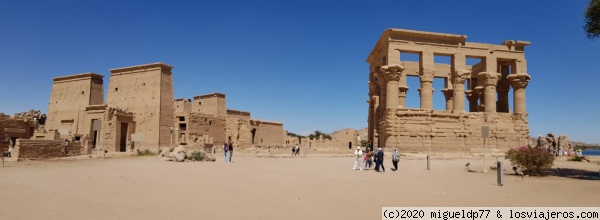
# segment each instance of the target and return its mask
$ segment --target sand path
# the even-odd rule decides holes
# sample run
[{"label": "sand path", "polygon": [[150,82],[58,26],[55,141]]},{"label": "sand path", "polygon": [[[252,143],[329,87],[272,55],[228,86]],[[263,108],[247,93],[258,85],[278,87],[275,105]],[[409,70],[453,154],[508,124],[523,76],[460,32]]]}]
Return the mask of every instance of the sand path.
[{"label": "sand path", "polygon": [[[586,180],[564,177],[526,177],[523,182],[519,176],[505,175],[505,186],[496,186],[496,173],[492,171],[488,173],[466,172],[465,162],[470,161],[472,170],[482,170],[481,161],[472,159],[432,161],[432,170],[426,170],[425,160],[401,160],[398,172],[391,172],[391,161],[386,161],[386,173],[352,170],[353,161],[351,157],[341,158],[314,157],[304,158],[255,158],[248,156],[236,156],[233,163],[224,163],[219,156],[217,162],[193,162],[181,163],[160,161],[154,157],[95,159],[71,161],[31,161],[6,163],[7,167],[0,168],[0,211],[3,219],[170,219],[175,218],[200,219],[379,219],[382,206],[402,206],[600,206],[600,180]],[[557,161],[556,166],[597,172],[600,166],[594,163],[585,163]]]}]

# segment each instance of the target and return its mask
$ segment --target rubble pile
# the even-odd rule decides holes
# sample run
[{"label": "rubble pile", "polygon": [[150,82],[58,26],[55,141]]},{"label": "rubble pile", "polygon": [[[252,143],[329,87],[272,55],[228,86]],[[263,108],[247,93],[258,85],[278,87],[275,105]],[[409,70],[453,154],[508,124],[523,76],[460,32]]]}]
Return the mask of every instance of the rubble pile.
[{"label": "rubble pile", "polygon": [[[216,157],[212,154],[200,149],[186,149],[185,145],[180,145],[172,149],[167,147],[163,148],[159,154],[159,158],[166,161],[186,162],[189,161],[198,161],[199,159],[202,161],[216,161]],[[201,158],[195,158],[194,155],[201,155]]]},{"label": "rubble pile", "polygon": [[35,118],[37,119],[39,124],[44,126],[46,118],[48,117],[39,110],[30,109],[30,110],[26,112],[16,113],[15,116],[18,117],[31,118],[31,119]]}]

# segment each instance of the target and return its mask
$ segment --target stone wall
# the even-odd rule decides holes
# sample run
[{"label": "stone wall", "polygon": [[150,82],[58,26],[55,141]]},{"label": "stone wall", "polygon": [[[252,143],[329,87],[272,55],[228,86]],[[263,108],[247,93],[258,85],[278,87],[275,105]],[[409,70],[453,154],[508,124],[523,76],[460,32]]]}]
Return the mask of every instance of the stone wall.
[{"label": "stone wall", "polygon": [[225,140],[226,124],[226,119],[222,117],[218,117],[199,113],[190,113],[189,118],[189,124],[187,125],[188,139],[195,141],[205,135],[212,137],[212,141],[217,145],[222,144],[227,140]]},{"label": "stone wall", "polygon": [[250,129],[256,129],[254,139],[254,145],[280,145],[285,143],[283,137],[283,124],[276,122],[271,122],[259,120],[250,120]]},{"label": "stone wall", "polygon": [[495,115],[485,115],[482,113],[471,113],[453,114],[442,111],[437,111],[413,109],[399,109],[395,119],[385,124],[385,144],[379,145],[388,148],[398,148],[401,152],[412,153],[473,153],[481,151],[485,141],[481,138],[482,134],[482,126],[489,126],[489,138],[487,138],[485,144],[490,151],[499,150],[504,150],[520,146],[526,145],[529,131],[525,117],[520,117],[519,114],[503,113],[498,113]]},{"label": "stone wall", "polygon": [[32,136],[34,131],[33,124],[33,120],[28,118],[18,117],[11,117],[0,112],[0,149],[2,153],[7,150],[10,143],[9,139],[16,139],[14,138],[23,139],[28,139]]},{"label": "stone wall", "polygon": [[227,109],[227,118],[237,118],[245,120],[250,120],[251,114],[250,112],[241,111],[237,110]]},{"label": "stone wall", "polygon": [[16,160],[31,159],[46,159],[50,158],[63,157],[73,155],[80,154],[82,150],[81,143],[79,142],[72,142],[68,143],[64,141],[60,140],[26,140],[18,139],[15,147],[13,150],[12,155]]},{"label": "stone wall", "polygon": [[359,142],[357,140],[358,131],[354,129],[350,128],[346,128],[332,133],[331,135],[333,139],[343,143],[349,144],[347,143],[352,142],[354,146],[354,144],[359,144]]},{"label": "stone wall", "polygon": [[225,94],[217,93],[202,95],[194,97],[194,101],[192,109],[193,112],[223,117],[227,117],[226,99]]},{"label": "stone wall", "polygon": [[174,111],[176,114],[183,113],[190,113],[191,111],[191,103],[189,99],[187,99],[179,98],[174,101]]},{"label": "stone wall", "polygon": [[174,125],[173,95],[173,89],[171,72],[172,67],[162,63],[149,64],[122,68],[112,69],[107,94],[107,105],[111,107],[121,109],[127,112],[133,113],[136,121],[135,134],[141,134],[145,137],[144,141],[138,143],[138,149],[155,149],[158,147],[167,147],[170,143],[170,127]]},{"label": "stone wall", "polygon": [[75,133],[80,135],[86,106],[91,105],[103,104],[104,97],[103,92],[103,76],[93,73],[79,74],[54,78],[48,108],[48,117],[46,121],[45,129],[56,129],[62,134],[61,138],[67,138],[72,137]]},{"label": "stone wall", "polygon": [[[228,116],[227,120],[226,133],[226,137],[225,141],[227,142],[231,141],[234,147],[248,147],[252,145],[252,135],[249,120],[235,117],[229,118]],[[222,144],[224,143],[216,143],[218,144]]]}]

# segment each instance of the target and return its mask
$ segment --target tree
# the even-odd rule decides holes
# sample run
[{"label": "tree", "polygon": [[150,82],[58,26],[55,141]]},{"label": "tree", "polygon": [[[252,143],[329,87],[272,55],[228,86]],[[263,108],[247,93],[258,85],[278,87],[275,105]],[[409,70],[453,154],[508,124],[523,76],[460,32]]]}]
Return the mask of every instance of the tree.
[{"label": "tree", "polygon": [[333,138],[329,135],[320,131],[317,130],[312,133],[313,134],[308,135],[309,139],[316,139],[320,137],[322,134],[323,139],[333,140],[331,139]]},{"label": "tree", "polygon": [[590,0],[589,3],[587,10],[586,8],[585,17],[585,24],[584,28],[587,34],[587,38],[592,39],[600,37],[600,0]]}]

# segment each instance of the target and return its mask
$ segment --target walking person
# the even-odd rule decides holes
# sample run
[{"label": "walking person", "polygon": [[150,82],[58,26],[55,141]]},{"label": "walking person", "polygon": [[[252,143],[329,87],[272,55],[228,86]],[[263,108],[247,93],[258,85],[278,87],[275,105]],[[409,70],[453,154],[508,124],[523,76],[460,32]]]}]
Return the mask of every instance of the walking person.
[{"label": "walking person", "polygon": [[372,155],[373,155],[372,151],[368,148],[366,149],[365,162],[365,168],[369,167],[368,168],[370,169],[372,165],[371,162],[372,164]]},{"label": "walking person", "polygon": [[12,153],[13,147],[11,146],[9,146],[7,154],[7,157],[10,157],[8,158],[12,157]]},{"label": "walking person", "polygon": [[295,154],[296,150],[296,146],[293,146],[292,149],[292,158]]},{"label": "walking person", "polygon": [[378,152],[376,154],[376,160],[377,160],[375,169],[377,172],[381,172],[379,171],[379,167],[381,167],[383,171],[384,172],[385,172],[384,163],[383,165],[384,157],[384,153],[381,148],[378,148]]},{"label": "walking person", "polygon": [[228,150],[229,156],[228,161],[230,164],[232,160],[233,148],[233,144],[230,142],[228,146]]},{"label": "walking person", "polygon": [[396,149],[395,147],[394,152],[392,155],[392,160],[394,168],[391,170],[396,171],[398,170],[398,164],[400,157],[400,155],[397,148]]},{"label": "walking person", "polygon": [[358,169],[362,170],[362,162],[361,164],[363,157],[363,153],[359,145],[354,153],[355,157],[355,163],[353,169],[354,170],[358,170]]},{"label": "walking person", "polygon": [[299,146],[296,146],[296,155],[299,156],[300,149]]},{"label": "walking person", "polygon": [[228,144],[226,143],[225,142],[223,146],[224,156],[224,161],[227,162],[228,160],[228,153],[227,155],[228,151]]}]

